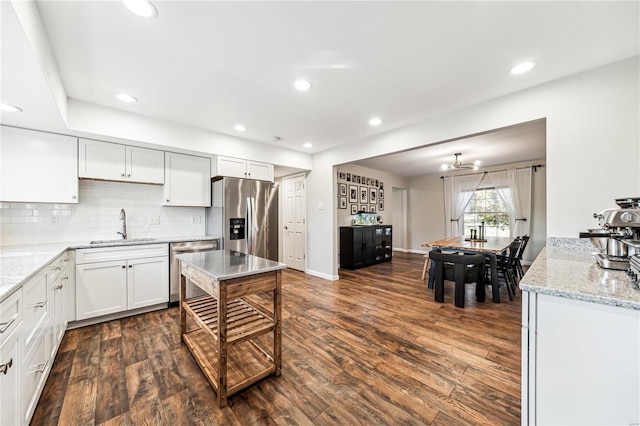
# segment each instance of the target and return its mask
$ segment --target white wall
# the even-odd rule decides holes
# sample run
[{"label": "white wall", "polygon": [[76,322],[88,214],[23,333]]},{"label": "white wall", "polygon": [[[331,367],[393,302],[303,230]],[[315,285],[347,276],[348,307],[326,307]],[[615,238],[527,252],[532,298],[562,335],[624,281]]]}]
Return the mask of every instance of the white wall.
[{"label": "white wall", "polygon": [[[330,276],[337,276],[337,263],[333,254],[337,252],[335,226],[334,165],[460,137],[541,118],[547,118],[547,236],[560,237],[576,237],[579,231],[593,226],[592,213],[613,205],[614,198],[640,195],[640,144],[639,57],[632,58],[449,113],[427,119],[419,123],[362,141],[355,141],[347,146],[326,151],[313,156],[313,170],[308,179],[309,197],[309,269]],[[313,208],[318,201],[329,208],[323,211]],[[366,156],[360,148],[364,142],[367,147]]]},{"label": "white wall", "polygon": [[[383,223],[388,224],[393,224],[393,207],[392,188],[406,188],[407,184],[407,180],[403,177],[377,170],[351,164],[337,166],[336,171],[339,172],[349,173],[372,178],[384,183],[384,211],[379,211],[376,209],[377,214],[382,218]],[[347,209],[338,209],[337,216],[337,227],[351,225],[351,221],[352,217],[350,207],[349,201]],[[345,183],[348,189],[349,185],[367,186],[363,184],[356,184],[342,180],[337,180],[338,183]],[[337,193],[337,183],[336,185],[336,195]]]},{"label": "white wall", "polygon": [[[157,185],[80,180],[80,204],[25,203],[0,202],[0,236],[3,245],[55,242],[63,241],[74,242],[86,242],[93,240],[122,238],[117,232],[121,230],[119,215],[122,208],[126,210],[128,238],[151,238],[181,236],[200,236],[205,234],[204,207],[165,207],[161,206],[163,195],[163,186]],[[191,216],[201,216],[200,224],[191,224]],[[149,225],[149,219],[154,217],[160,219],[159,225]],[[57,224],[51,224],[51,216],[57,217]]]}]

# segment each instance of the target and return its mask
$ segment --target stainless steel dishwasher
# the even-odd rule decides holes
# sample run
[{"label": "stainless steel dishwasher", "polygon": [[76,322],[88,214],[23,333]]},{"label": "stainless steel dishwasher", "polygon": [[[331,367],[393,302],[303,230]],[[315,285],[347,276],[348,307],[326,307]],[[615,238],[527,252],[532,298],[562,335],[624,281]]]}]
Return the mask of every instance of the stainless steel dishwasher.
[{"label": "stainless steel dishwasher", "polygon": [[[170,278],[169,301],[170,305],[178,304],[180,297],[179,293],[180,289],[180,278],[179,263],[176,256],[183,253],[188,253],[215,250],[219,250],[220,246],[219,238],[213,238],[210,240],[204,240],[170,243]],[[187,287],[186,294],[188,298],[203,294],[200,289],[187,282]]]}]

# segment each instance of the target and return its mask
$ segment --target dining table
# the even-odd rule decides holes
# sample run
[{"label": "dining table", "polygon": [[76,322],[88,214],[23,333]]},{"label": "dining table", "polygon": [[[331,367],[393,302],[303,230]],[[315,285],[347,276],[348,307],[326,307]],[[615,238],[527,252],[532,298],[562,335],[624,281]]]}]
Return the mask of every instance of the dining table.
[{"label": "dining table", "polygon": [[[486,237],[482,240],[476,240],[462,236],[458,236],[422,243],[422,247],[429,247],[433,250],[469,253],[473,254],[478,253],[484,254],[489,262],[491,274],[492,298],[494,303],[500,303],[499,287],[497,269],[497,255],[506,251],[514,240],[514,237]],[[433,273],[429,272],[428,288],[433,288]]]}]

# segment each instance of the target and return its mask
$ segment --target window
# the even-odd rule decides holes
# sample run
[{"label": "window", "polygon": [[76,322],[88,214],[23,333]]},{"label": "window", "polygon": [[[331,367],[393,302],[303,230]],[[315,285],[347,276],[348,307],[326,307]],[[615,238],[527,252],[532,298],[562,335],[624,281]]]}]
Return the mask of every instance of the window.
[{"label": "window", "polygon": [[484,220],[485,230],[485,236],[490,237],[502,236],[506,237],[510,237],[510,219],[509,214],[498,194],[495,188],[484,188],[476,190],[465,210],[464,217],[464,236],[468,237],[472,228],[478,230],[480,225]]}]

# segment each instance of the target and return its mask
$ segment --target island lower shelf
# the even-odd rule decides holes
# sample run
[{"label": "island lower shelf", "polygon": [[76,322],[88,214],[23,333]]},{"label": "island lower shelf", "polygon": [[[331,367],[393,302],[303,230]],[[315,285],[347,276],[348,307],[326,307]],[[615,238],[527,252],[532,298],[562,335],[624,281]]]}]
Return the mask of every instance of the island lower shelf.
[{"label": "island lower shelf", "polygon": [[[226,395],[229,396],[276,372],[275,364],[271,355],[251,341],[247,341],[230,347],[227,352],[228,362],[226,378]],[[202,329],[183,334],[183,340],[191,352],[206,378],[217,393],[219,393],[219,372],[217,371],[218,353],[209,333]]]}]

